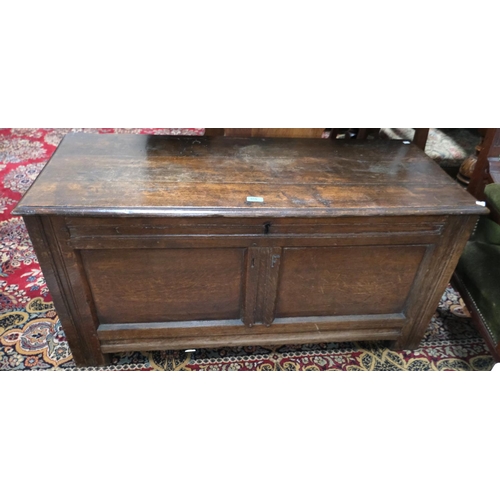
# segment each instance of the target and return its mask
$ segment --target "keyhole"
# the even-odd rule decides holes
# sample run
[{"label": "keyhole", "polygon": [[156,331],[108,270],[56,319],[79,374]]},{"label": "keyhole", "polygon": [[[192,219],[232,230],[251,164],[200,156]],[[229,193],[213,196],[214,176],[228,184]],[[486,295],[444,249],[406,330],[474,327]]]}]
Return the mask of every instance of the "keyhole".
[{"label": "keyhole", "polygon": [[266,222],[264,225],[264,234],[269,234],[269,229],[270,231],[271,224],[270,222]]}]

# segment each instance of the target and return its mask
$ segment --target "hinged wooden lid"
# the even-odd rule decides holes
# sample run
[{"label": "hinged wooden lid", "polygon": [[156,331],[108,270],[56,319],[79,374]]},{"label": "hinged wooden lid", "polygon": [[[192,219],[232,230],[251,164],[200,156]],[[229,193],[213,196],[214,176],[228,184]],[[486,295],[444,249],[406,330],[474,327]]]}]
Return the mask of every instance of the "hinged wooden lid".
[{"label": "hinged wooden lid", "polygon": [[97,216],[101,215],[250,216],[333,217],[331,216],[486,213],[486,208],[476,205],[475,199],[441,170],[439,166],[414,145],[396,141],[332,141],[324,139],[246,138],[92,134],[79,133],[66,136],[44,169],[13,212],[18,215],[47,214]]}]

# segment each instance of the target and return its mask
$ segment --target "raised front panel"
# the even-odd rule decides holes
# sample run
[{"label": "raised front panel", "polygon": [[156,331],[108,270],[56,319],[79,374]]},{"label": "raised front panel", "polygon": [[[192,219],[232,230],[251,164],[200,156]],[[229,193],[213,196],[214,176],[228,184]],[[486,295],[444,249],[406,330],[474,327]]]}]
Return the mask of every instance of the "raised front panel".
[{"label": "raised front panel", "polygon": [[356,315],[401,313],[418,269],[426,250],[426,246],[368,246],[346,247],[287,248],[283,249],[276,314],[278,318],[307,316]]},{"label": "raised front panel", "polygon": [[85,270],[91,289],[100,323],[139,323],[196,320],[235,319],[240,317],[242,290],[242,277],[245,249],[232,248],[230,249],[178,249],[102,250],[90,250],[81,252]]}]

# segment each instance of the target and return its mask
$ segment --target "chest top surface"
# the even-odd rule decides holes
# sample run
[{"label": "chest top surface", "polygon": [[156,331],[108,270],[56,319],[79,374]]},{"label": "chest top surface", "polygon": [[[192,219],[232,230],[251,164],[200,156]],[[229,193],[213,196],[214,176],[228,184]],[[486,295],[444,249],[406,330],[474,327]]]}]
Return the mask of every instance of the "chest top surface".
[{"label": "chest top surface", "polygon": [[95,134],[78,133],[67,135],[32,186],[15,209],[15,215],[50,214],[54,215],[189,216],[265,216],[316,217],[371,215],[448,214],[484,213],[486,209],[476,204],[475,199],[450,178],[439,166],[414,145],[396,141],[333,141],[322,139],[195,137]]}]

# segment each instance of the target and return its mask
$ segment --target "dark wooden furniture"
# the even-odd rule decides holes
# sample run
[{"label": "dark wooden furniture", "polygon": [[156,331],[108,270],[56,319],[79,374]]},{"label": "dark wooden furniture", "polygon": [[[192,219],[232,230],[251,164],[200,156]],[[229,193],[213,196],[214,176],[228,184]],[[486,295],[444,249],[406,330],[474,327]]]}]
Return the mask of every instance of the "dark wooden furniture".
[{"label": "dark wooden furniture", "polygon": [[[321,138],[326,129],[318,128],[228,128],[210,129],[205,129],[205,135],[210,136],[245,137],[278,137],[301,138]],[[370,135],[377,138],[381,129],[369,128],[361,128],[359,129],[348,129],[344,131],[344,135],[345,139],[353,139],[364,140]],[[416,128],[414,134],[413,141],[420,149],[425,150],[425,148],[430,128]],[[334,128],[330,130],[330,139],[335,140],[342,129]]]},{"label": "dark wooden furniture", "polygon": [[[376,138],[378,138],[380,133],[381,128],[361,128],[357,129],[349,129],[344,133],[344,137],[348,139],[352,139],[365,140],[369,136]],[[412,142],[416,144],[420,149],[425,150],[430,128],[415,128],[414,136],[413,137]],[[340,133],[341,129],[332,129],[330,135],[330,139],[336,139],[337,135]]]},{"label": "dark wooden furniture", "polygon": [[473,170],[467,190],[479,200],[484,200],[484,190],[486,185],[493,182],[500,183],[500,129],[491,128],[485,130],[485,135],[479,149],[477,160],[474,165]]},{"label": "dark wooden furniture", "polygon": [[458,290],[471,314],[473,323],[487,345],[496,362],[500,362],[500,176],[500,129],[484,129],[484,137],[477,156],[467,190],[480,200],[484,200],[487,207],[490,211],[489,215],[482,215],[474,231],[461,256],[452,280],[453,286]]},{"label": "dark wooden furniture", "polygon": [[222,128],[220,129],[205,129],[205,135],[210,136],[243,137],[258,137],[262,138],[273,137],[304,138],[321,138],[325,130],[324,128],[241,128]]},{"label": "dark wooden furniture", "polygon": [[14,211],[23,215],[77,365],[106,365],[108,352],[239,345],[255,345],[358,340],[392,340],[397,348],[417,348],[479,214],[486,212],[415,145],[394,141],[332,141],[316,139],[197,137],[74,134],[66,136],[45,168]]}]

